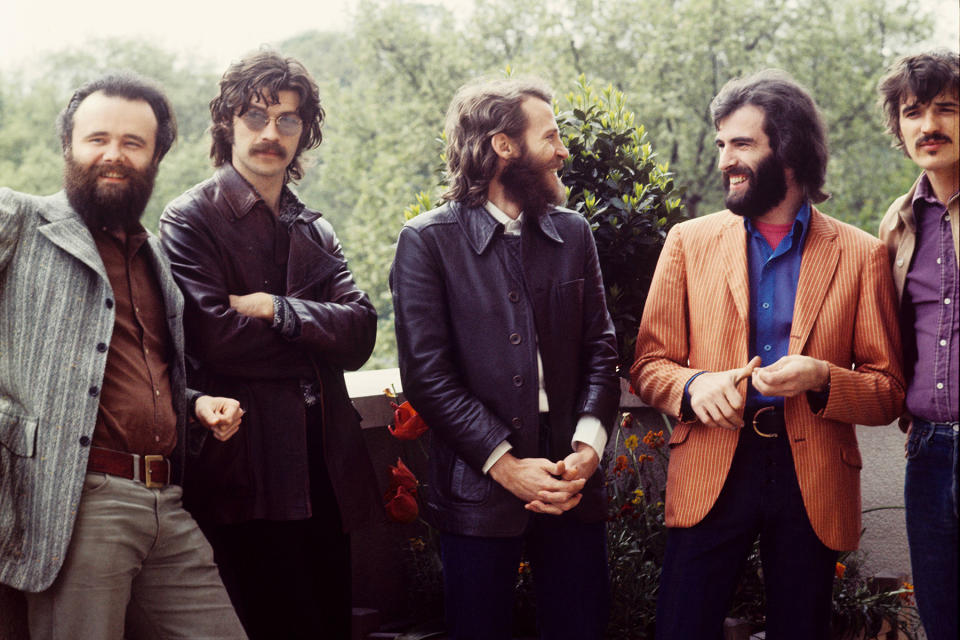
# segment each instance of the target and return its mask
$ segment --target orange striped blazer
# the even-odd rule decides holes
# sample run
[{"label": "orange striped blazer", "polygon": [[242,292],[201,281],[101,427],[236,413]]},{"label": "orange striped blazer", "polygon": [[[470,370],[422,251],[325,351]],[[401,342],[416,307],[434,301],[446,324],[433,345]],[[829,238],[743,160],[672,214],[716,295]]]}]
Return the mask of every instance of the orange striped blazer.
[{"label": "orange striped blazer", "polygon": [[[836,550],[852,550],[858,546],[861,524],[860,471],[862,464],[853,424],[887,425],[901,414],[904,392],[896,298],[886,250],[876,237],[813,210],[802,257],[788,353],[808,355],[830,363],[830,389],[828,403],[818,415],[813,413],[804,394],[785,400],[786,429],[806,510],[815,531],[825,545]],[[646,403],[673,416],[679,416],[685,382],[698,371],[717,371],[743,367],[749,360],[749,283],[744,219],[727,210],[678,224],[670,231],[657,266],[638,333],[635,362],[630,372],[634,388]],[[679,423],[672,432],[666,496],[666,525],[673,527],[689,527],[704,519],[720,493],[732,461],[740,432],[705,427],[696,420]],[[739,388],[745,396],[746,380]]]}]

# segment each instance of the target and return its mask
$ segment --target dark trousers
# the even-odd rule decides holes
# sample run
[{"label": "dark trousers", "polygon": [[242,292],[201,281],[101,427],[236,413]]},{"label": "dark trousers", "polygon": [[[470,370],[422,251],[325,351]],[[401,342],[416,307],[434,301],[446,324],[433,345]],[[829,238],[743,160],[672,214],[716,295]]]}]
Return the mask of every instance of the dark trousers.
[{"label": "dark trousers", "polygon": [[453,640],[510,640],[514,595],[522,552],[526,550],[533,576],[540,637],[544,640],[589,640],[602,638],[609,611],[609,582],[606,553],[606,528],[604,522],[582,523],[571,516],[533,515],[529,528],[523,536],[499,538],[442,534],[441,538],[447,627]]},{"label": "dark trousers", "polygon": [[[251,640],[323,639],[346,640],[351,637],[351,575],[349,535],[343,533],[338,507],[319,446],[320,439],[310,437],[308,443],[313,517],[305,520],[285,521],[256,520],[243,523],[202,527],[212,546],[225,586],[240,619]],[[315,411],[308,411],[308,425],[320,425],[313,418]]]},{"label": "dark trousers", "polygon": [[[749,418],[742,432],[729,475],[717,501],[703,521],[690,528],[669,528],[657,605],[656,636],[658,640],[719,640],[723,638],[722,625],[754,541],[759,537],[766,602],[766,639],[773,640],[828,638],[831,618],[832,585],[837,555],[818,539],[806,515],[788,442],[784,432],[776,438],[764,439],[754,433]],[[766,430],[782,429],[782,417],[767,422]]]}]

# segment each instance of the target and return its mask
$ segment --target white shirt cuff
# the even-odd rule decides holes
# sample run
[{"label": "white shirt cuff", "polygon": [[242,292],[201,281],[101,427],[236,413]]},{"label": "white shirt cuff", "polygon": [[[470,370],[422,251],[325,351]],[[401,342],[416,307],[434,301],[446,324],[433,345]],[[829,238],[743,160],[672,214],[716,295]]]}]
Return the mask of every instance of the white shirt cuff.
[{"label": "white shirt cuff", "polygon": [[492,466],[506,453],[512,449],[512,445],[508,441],[504,440],[496,447],[487,459],[482,468],[483,474],[487,474]]},{"label": "white shirt cuff", "polygon": [[598,459],[602,460],[608,437],[606,431],[603,427],[601,421],[595,416],[588,414],[582,414],[579,418],[571,444],[575,449],[575,443],[581,442],[593,448],[598,455]]}]

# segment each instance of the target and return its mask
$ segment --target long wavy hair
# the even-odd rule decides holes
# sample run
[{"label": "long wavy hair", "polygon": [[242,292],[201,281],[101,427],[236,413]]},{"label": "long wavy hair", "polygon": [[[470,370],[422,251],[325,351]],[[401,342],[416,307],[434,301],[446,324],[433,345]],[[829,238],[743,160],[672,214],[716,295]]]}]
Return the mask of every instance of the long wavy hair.
[{"label": "long wavy hair", "polygon": [[492,146],[492,138],[500,132],[516,140],[521,140],[527,125],[527,119],[522,109],[523,102],[530,97],[552,104],[552,91],[545,83],[535,78],[508,79],[479,81],[465,85],[457,91],[446,114],[445,133],[446,137],[447,189],[442,196],[444,200],[460,202],[469,207],[481,206],[486,202],[489,185],[496,173],[498,157]]},{"label": "long wavy hair", "polygon": [[752,105],[764,111],[764,129],[775,157],[794,172],[795,178],[807,199],[814,203],[822,202],[830,196],[823,189],[829,154],[824,123],[810,94],[787,73],[779,70],[767,69],[748,76],[728,81],[711,103],[710,110],[715,126],[744,105]]},{"label": "long wavy hair", "polygon": [[294,58],[286,57],[271,49],[262,49],[231,64],[221,78],[219,95],[210,102],[212,144],[210,153],[214,166],[218,167],[232,160],[234,116],[240,116],[248,110],[255,95],[265,104],[273,104],[279,101],[279,92],[287,90],[297,92],[300,101],[298,114],[304,124],[294,157],[286,169],[284,182],[296,181],[302,178],[303,172],[300,155],[304,150],[318,147],[322,141],[322,125],[325,113],[320,103],[318,87],[304,66]]},{"label": "long wavy hair", "polygon": [[902,102],[912,95],[919,104],[926,104],[945,91],[952,91],[954,95],[960,95],[960,54],[944,49],[903,57],[893,64],[887,74],[879,81],[878,90],[880,95],[879,104],[884,113],[887,132],[894,137],[894,146],[906,152],[900,126],[900,110]]}]

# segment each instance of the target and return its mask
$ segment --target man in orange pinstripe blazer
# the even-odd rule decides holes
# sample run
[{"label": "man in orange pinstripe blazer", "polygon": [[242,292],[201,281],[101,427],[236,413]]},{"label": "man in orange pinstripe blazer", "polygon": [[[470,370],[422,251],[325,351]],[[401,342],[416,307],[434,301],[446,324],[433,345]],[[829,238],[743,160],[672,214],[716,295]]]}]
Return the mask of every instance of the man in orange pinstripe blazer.
[{"label": "man in orange pinstripe blazer", "polygon": [[823,124],[808,93],[783,72],[766,71],[727,83],[711,105],[728,210],[676,225],[668,236],[655,273],[638,336],[632,382],[645,402],[680,419],[672,435],[666,499],[667,543],[657,609],[657,639],[694,640],[721,638],[723,619],[752,544],[759,536],[767,602],[767,639],[829,638],[832,582],[837,551],[857,548],[860,531],[859,453],[853,424],[886,425],[900,415],[904,394],[895,295],[884,247],[873,236],[821,214],[811,205],[828,197],[822,190],[828,154]]}]

